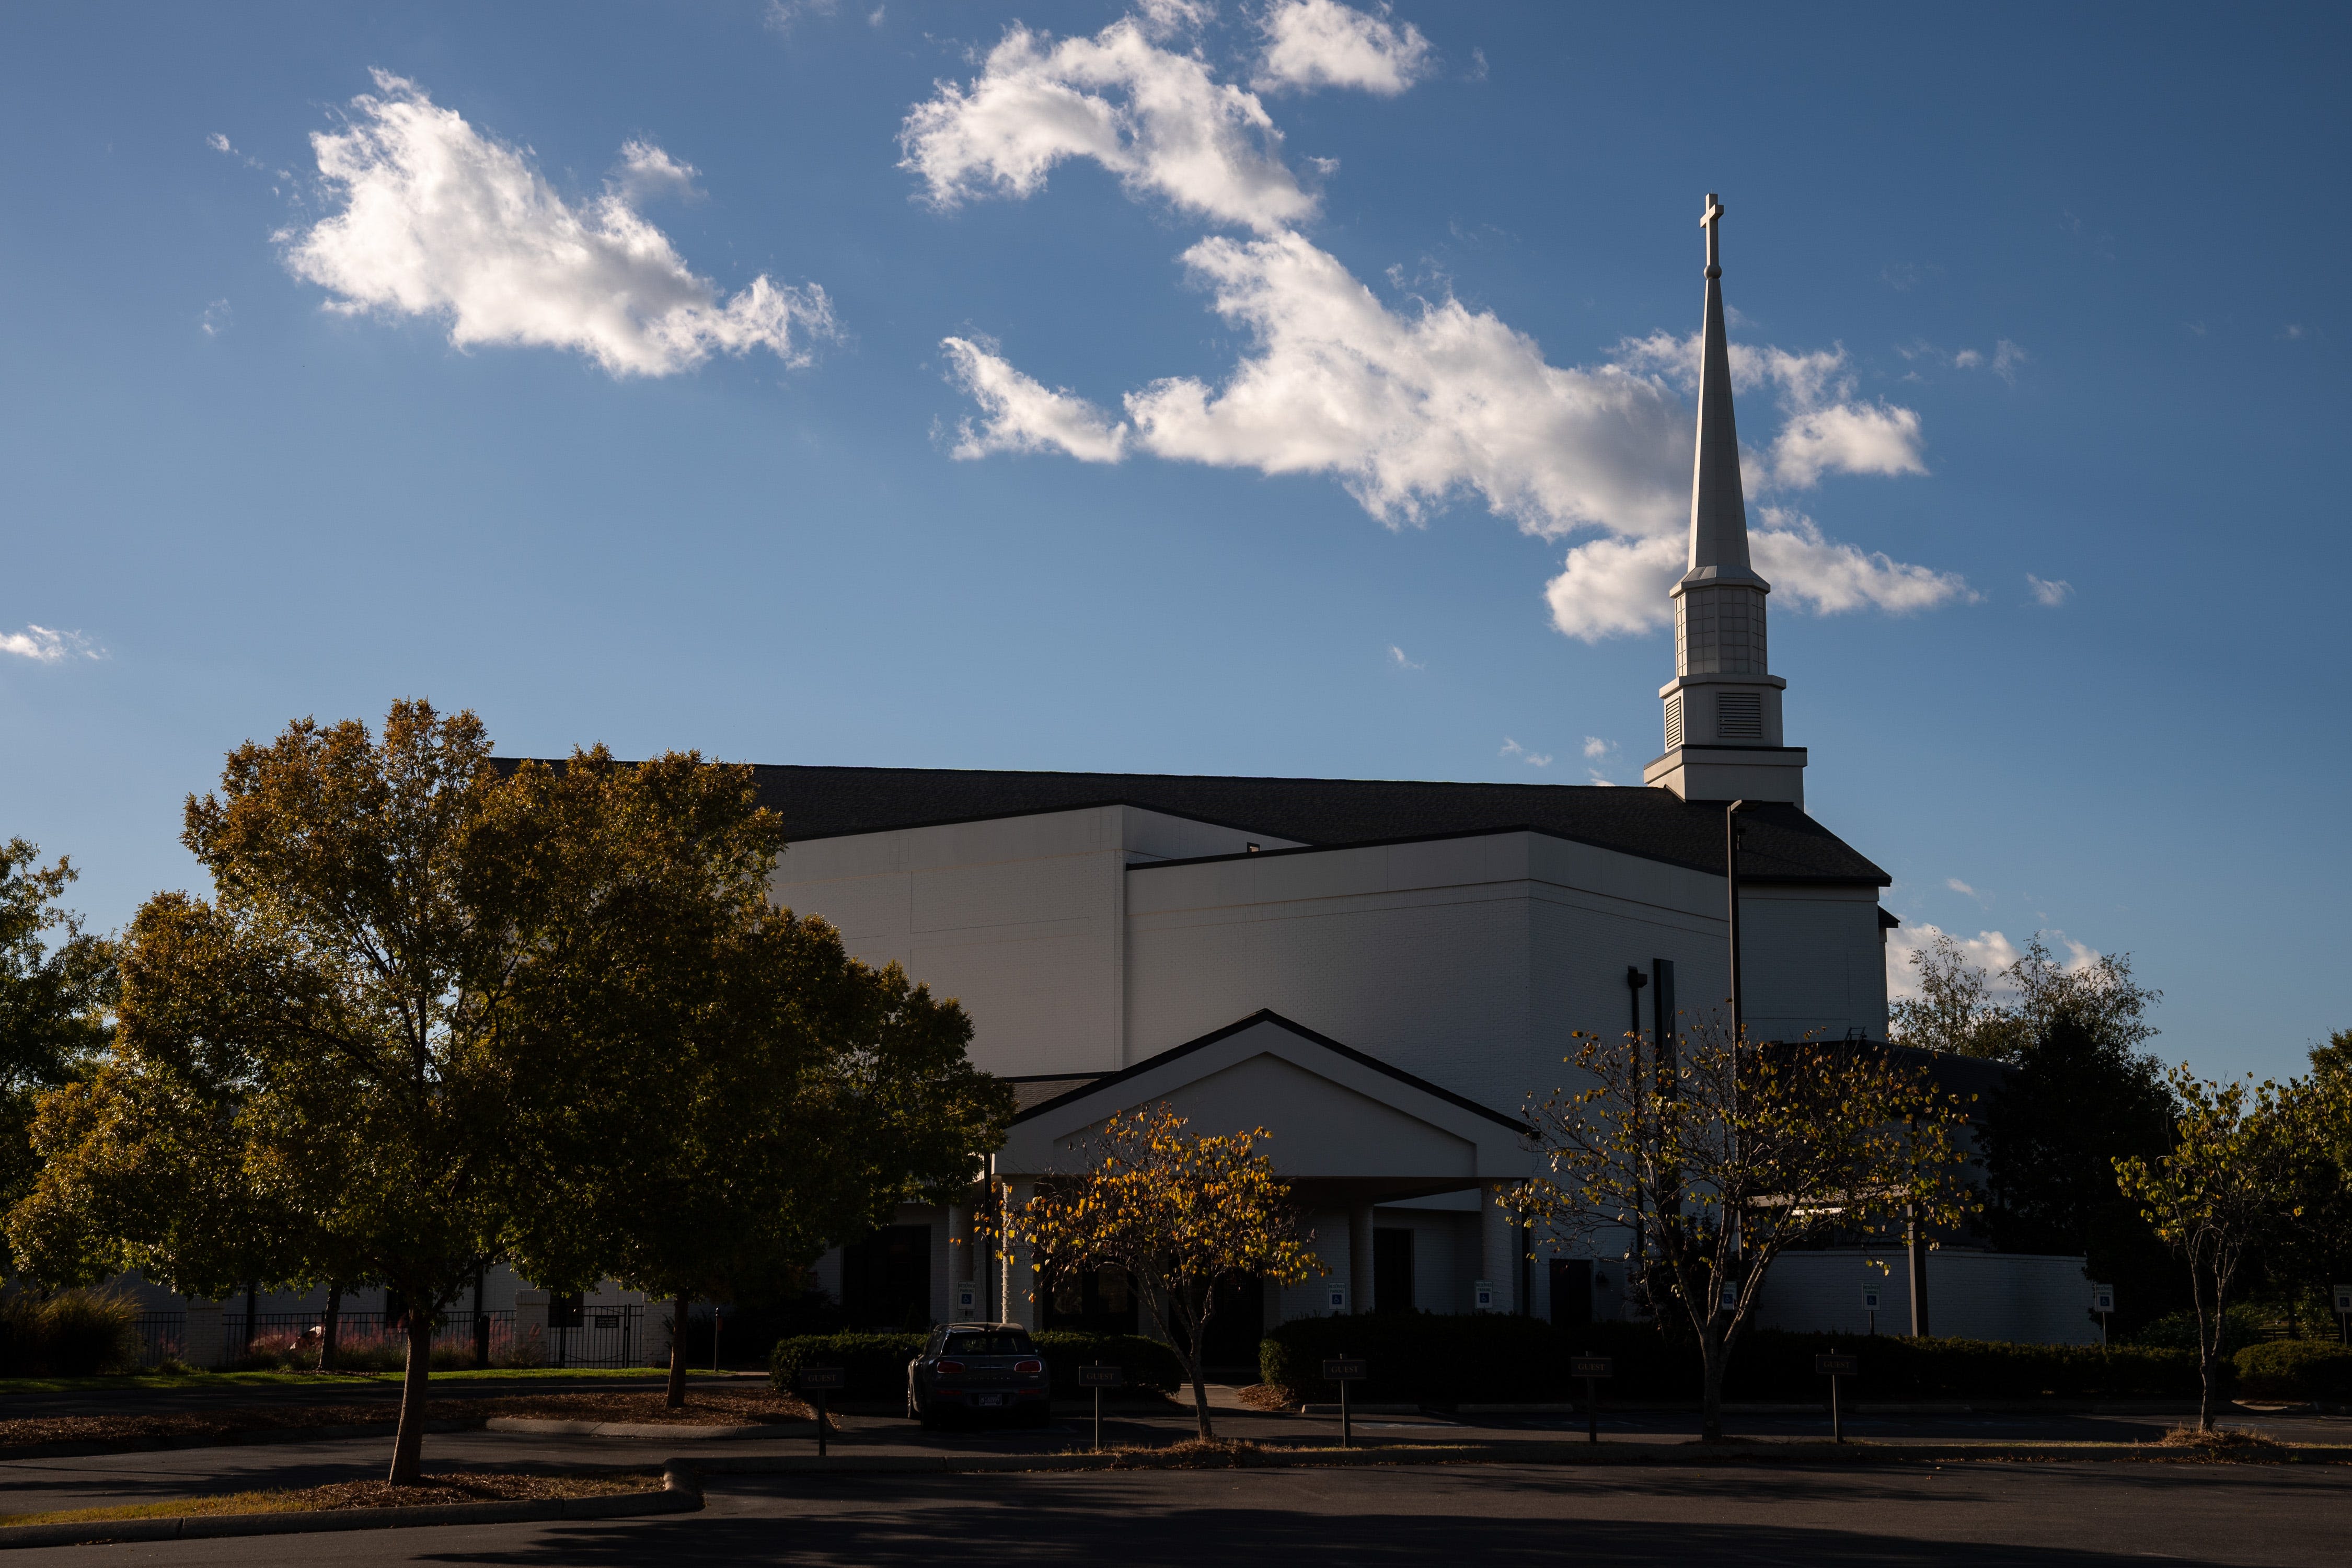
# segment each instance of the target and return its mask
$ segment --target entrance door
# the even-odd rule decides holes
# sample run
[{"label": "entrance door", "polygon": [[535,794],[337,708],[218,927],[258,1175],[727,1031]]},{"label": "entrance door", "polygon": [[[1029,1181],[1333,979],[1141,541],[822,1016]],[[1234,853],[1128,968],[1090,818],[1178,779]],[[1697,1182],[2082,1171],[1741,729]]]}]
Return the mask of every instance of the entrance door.
[{"label": "entrance door", "polygon": [[1554,1258],[1549,1260],[1550,1318],[1555,1325],[1583,1325],[1592,1321],[1593,1264],[1591,1260]]},{"label": "entrance door", "polygon": [[923,1225],[881,1226],[864,1239],[843,1248],[842,1304],[850,1327],[918,1331],[928,1328],[933,1320],[930,1295],[930,1227]]},{"label": "entrance door", "polygon": [[1260,1343],[1265,1332],[1265,1284],[1261,1279],[1223,1280],[1216,1288],[1216,1300],[1203,1341],[1203,1365],[1223,1368],[1252,1368],[1250,1381],[1256,1382]]}]

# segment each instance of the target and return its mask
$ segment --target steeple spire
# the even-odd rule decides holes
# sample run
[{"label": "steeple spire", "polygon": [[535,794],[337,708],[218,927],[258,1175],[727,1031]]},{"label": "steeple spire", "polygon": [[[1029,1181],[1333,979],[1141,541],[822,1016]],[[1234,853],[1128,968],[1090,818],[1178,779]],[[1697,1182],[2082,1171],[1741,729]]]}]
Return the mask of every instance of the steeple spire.
[{"label": "steeple spire", "polygon": [[1702,220],[1706,253],[1702,359],[1687,567],[1684,585],[1710,582],[1743,582],[1768,588],[1750,568],[1744,501],[1720,282],[1719,226],[1725,209],[1715,193],[1708,193]]},{"label": "steeple spire", "polygon": [[1670,591],[1675,605],[1677,677],[1659,692],[1665,707],[1665,752],[1644,768],[1644,781],[1688,798],[1802,802],[1803,749],[1782,745],[1781,695],[1787,682],[1768,670],[1765,607],[1769,586],[1751,567],[1720,281],[1719,225],[1726,210],[1716,194],[1708,193],[1702,218],[1706,257],[1699,395],[1686,572]]}]

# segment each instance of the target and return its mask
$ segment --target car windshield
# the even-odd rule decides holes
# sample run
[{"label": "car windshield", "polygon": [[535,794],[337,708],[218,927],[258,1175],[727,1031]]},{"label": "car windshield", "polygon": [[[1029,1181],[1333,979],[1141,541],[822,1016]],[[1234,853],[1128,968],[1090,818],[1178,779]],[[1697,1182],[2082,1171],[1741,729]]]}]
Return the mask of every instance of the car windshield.
[{"label": "car windshield", "polygon": [[966,1332],[950,1334],[946,1337],[942,1353],[971,1355],[1016,1355],[1032,1353],[1033,1347],[1026,1335],[1011,1332]]}]

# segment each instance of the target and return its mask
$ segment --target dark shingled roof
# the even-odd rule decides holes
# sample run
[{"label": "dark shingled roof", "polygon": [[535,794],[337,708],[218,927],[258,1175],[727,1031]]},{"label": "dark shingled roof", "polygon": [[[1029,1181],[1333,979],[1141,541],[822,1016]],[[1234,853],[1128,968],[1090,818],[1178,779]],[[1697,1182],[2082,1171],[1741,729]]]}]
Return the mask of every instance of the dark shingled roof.
[{"label": "dark shingled roof", "polygon": [[[1460,783],[779,765],[754,767],[761,803],[780,814],[792,841],[1121,804],[1326,847],[1528,830],[1718,875],[1724,872],[1722,802],[1685,802],[1664,789]],[[1743,811],[1742,877],[1761,882],[1887,886],[1891,877],[1793,805],[1765,804]]]}]

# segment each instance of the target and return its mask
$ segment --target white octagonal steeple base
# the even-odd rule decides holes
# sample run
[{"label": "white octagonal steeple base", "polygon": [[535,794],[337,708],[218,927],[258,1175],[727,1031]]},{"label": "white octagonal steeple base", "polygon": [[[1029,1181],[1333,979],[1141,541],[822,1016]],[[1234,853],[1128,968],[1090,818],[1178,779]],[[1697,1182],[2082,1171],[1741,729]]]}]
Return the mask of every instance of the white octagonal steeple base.
[{"label": "white octagonal steeple base", "polygon": [[1803,779],[1808,752],[1802,747],[1685,746],[1675,748],[1644,766],[1644,784],[1667,788],[1685,800],[1738,800],[1784,802],[1803,807]]}]

